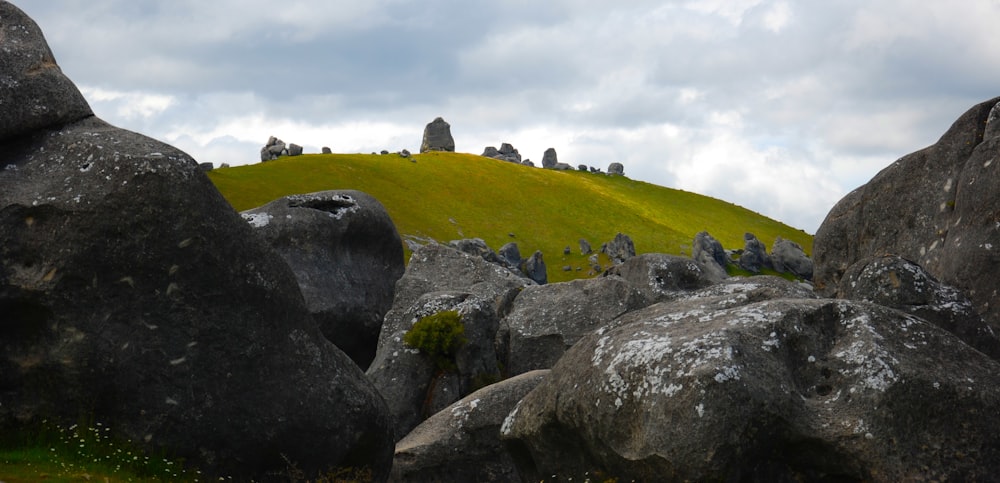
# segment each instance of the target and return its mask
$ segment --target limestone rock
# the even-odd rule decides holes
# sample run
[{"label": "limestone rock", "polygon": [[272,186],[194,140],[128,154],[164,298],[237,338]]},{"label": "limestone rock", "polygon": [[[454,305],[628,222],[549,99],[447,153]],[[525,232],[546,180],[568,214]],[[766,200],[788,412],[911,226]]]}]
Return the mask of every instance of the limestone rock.
[{"label": "limestone rock", "polygon": [[[38,25],[20,9],[8,2],[0,2],[0,42],[4,47],[0,57],[0,71],[3,77],[0,81],[0,105],[2,109],[0,116],[0,141],[31,132],[42,128],[70,123],[93,115],[91,108],[77,88],[61,71]],[[4,165],[11,164],[5,160]]]},{"label": "limestone rock", "polygon": [[582,255],[589,255],[593,253],[592,247],[589,242],[585,239],[581,238],[579,241],[580,251]]},{"label": "limestone rock", "polygon": [[385,208],[374,198],[360,191],[340,190],[288,196],[278,199],[258,208],[241,212],[243,216],[292,269],[309,311],[325,336],[347,354],[364,370],[374,357],[383,317],[392,305],[395,284],[405,271],[401,238]]},{"label": "limestone rock", "polygon": [[506,417],[520,399],[541,382],[549,371],[539,370],[508,379],[479,390],[430,417],[403,439],[397,443],[390,481],[399,482],[463,482],[520,481],[520,476],[511,458],[500,440],[500,427]]},{"label": "limestone rock", "polygon": [[585,336],[558,361],[548,377],[516,406],[502,426],[503,437],[526,482],[543,478],[582,479],[584,470],[613,476],[621,481],[901,481],[907,480],[970,481],[992,478],[1000,469],[1000,434],[992,430],[1000,424],[1000,364],[925,321],[892,309],[861,302],[784,298],[734,305],[724,296],[710,299],[729,308],[706,307],[703,299],[657,304],[619,318],[617,326]]},{"label": "limestone rock", "polygon": [[[509,311],[510,305],[517,293],[532,282],[480,257],[467,254],[448,246],[429,244],[415,250],[403,276],[397,283],[392,309],[385,316],[375,359],[367,371],[368,377],[387,402],[394,421],[396,440],[400,439],[432,413],[428,407],[435,405],[447,405],[470,393],[477,379],[498,373],[494,343],[501,316]],[[431,361],[417,350],[405,345],[402,338],[419,319],[446,310],[456,310],[461,315],[467,341],[456,357],[456,370],[460,377],[459,392],[446,401],[428,399],[440,377]]]},{"label": "limestone rock", "polygon": [[607,255],[611,259],[614,264],[620,264],[636,255],[634,244],[629,236],[618,232],[613,240],[607,243],[603,246],[601,251]]},{"label": "limestone rock", "polygon": [[833,293],[849,266],[869,257],[894,254],[917,263],[940,282],[964,291],[993,330],[1000,330],[1000,304],[996,303],[1000,280],[996,275],[1000,269],[1000,232],[997,228],[997,207],[1000,203],[1000,162],[995,161],[1000,150],[998,97],[974,106],[956,120],[934,145],[902,157],[884,169],[867,183],[846,196],[831,210],[817,232],[814,242],[815,281],[817,288],[825,294]]},{"label": "limestone rock", "polygon": [[753,273],[758,273],[764,268],[772,268],[773,266],[770,258],[767,253],[765,245],[751,233],[745,233],[745,246],[742,254],[739,259],[738,264],[743,269]]},{"label": "limestone rock", "polygon": [[608,170],[608,175],[624,176],[624,167],[622,163],[614,162],[609,165]]},{"label": "limestone rock", "polygon": [[547,269],[541,251],[537,251],[530,257],[524,261],[522,271],[526,277],[535,282],[536,284],[543,285],[547,283]]},{"label": "limestone rock", "polygon": [[522,160],[521,156],[518,151],[510,143],[502,143],[499,150],[492,146],[486,147],[482,155],[483,156],[501,160],[509,162],[521,164]]},{"label": "limestone rock", "polygon": [[727,276],[726,268],[728,264],[727,256],[722,244],[708,233],[703,231],[696,234],[692,247],[692,258],[702,266],[707,271],[717,278],[721,279]]},{"label": "limestone rock", "polygon": [[804,249],[798,244],[790,240],[783,239],[779,235],[775,240],[772,248],[770,258],[776,271],[784,273],[789,273],[806,280],[811,280],[813,275],[813,262],[805,253]]},{"label": "limestone rock", "polygon": [[562,283],[527,287],[515,299],[510,313],[502,320],[496,343],[501,363],[509,375],[521,374],[532,370],[551,368],[566,350],[586,334],[607,325],[619,315],[647,306],[648,302],[639,290],[620,277],[611,276],[592,279],[583,279]]},{"label": "limestone rock", "polygon": [[436,151],[455,152],[455,143],[450,130],[450,125],[439,116],[430,123],[426,125],[424,132],[420,150],[420,154],[430,151]]},{"label": "limestone rock", "polygon": [[549,148],[543,153],[542,166],[543,168],[550,169],[554,168],[558,164],[558,159],[556,151],[554,148]]},{"label": "limestone rock", "polygon": [[623,278],[639,290],[649,301],[658,301],[669,300],[687,292],[704,288],[723,279],[716,274],[707,270],[699,263],[689,258],[671,255],[649,253],[633,257],[621,264],[615,266],[605,272],[605,276],[617,275]]}]

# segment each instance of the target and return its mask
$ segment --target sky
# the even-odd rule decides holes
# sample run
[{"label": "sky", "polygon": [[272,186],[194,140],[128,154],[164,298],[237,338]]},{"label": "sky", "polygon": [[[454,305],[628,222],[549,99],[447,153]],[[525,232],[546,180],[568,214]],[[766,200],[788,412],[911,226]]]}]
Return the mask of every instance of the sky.
[{"label": "sky", "polygon": [[619,161],[630,178],[725,199],[813,234],[837,201],[900,157],[934,143],[960,115],[974,105],[1000,94],[1000,43],[996,39],[1000,0],[964,0],[960,3],[907,0],[696,0],[692,1],[504,0],[13,0],[40,25],[62,70],[77,84],[98,116],[113,124],[168,142],[203,162],[236,165],[260,162],[259,150],[271,136],[304,146],[307,154],[328,146],[335,152],[418,151],[425,125],[440,115],[450,124],[458,152],[481,154],[486,147],[508,142],[539,166],[544,150],[555,147],[560,162],[602,168]]}]

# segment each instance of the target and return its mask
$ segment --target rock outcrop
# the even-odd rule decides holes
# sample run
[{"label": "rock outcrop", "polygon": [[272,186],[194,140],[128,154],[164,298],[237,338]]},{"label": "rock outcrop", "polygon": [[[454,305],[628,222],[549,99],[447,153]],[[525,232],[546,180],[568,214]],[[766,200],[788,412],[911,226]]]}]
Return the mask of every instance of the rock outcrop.
[{"label": "rock outcrop", "polygon": [[629,236],[621,233],[617,233],[614,239],[602,245],[601,252],[607,255],[614,265],[620,264],[631,258],[636,256],[636,252],[634,243]]},{"label": "rock outcrop", "polygon": [[436,151],[455,152],[455,142],[450,129],[450,125],[440,117],[436,117],[432,122],[427,124],[424,131],[420,151],[421,154],[429,151]]},{"label": "rock outcrop", "polygon": [[558,157],[555,148],[547,148],[543,155],[542,163],[542,167],[546,169],[554,169],[558,162]]},{"label": "rock outcrop", "polygon": [[624,167],[622,163],[614,162],[609,165],[607,174],[610,175],[624,176]]},{"label": "rock outcrop", "polygon": [[296,144],[287,144],[283,141],[273,136],[271,136],[260,152],[260,158],[262,162],[271,161],[286,156],[298,156],[303,154],[303,147]]},{"label": "rock outcrop", "polygon": [[929,323],[894,310],[862,302],[787,298],[795,293],[746,304],[734,301],[731,294],[654,305],[619,318],[616,326],[591,334],[572,347],[552,370],[549,377],[519,403],[502,426],[503,436],[525,480],[582,478],[587,470],[627,481],[898,481],[916,479],[969,480],[990,479],[1000,468],[1000,435],[990,429],[1000,424],[1000,365]]},{"label": "rock outcrop", "polygon": [[537,386],[549,371],[533,371],[483,388],[455,403],[426,420],[397,444],[390,482],[511,482],[522,480],[513,461],[500,440],[500,427],[506,417],[521,398]]},{"label": "rock outcrop", "polygon": [[40,420],[67,426],[83,420],[99,422],[139,448],[175,454],[209,474],[226,474],[241,479],[259,478],[286,469],[289,461],[312,475],[333,466],[369,467],[378,481],[387,478],[393,443],[386,404],[353,362],[323,336],[309,316],[291,270],[228,205],[192,158],[175,148],[93,118],[76,89],[59,72],[36,25],[16,7],[0,1],[0,30],[4,39],[0,59],[5,75],[25,75],[12,90],[1,89],[4,165],[0,173],[0,375],[0,433],[9,434]]},{"label": "rock outcrop", "polygon": [[641,292],[646,299],[652,302],[670,300],[681,294],[706,287],[723,279],[713,272],[705,269],[702,265],[690,258],[672,255],[648,253],[633,257],[621,264],[615,266],[604,272],[604,276],[620,276]]},{"label": "rock outcrop", "polygon": [[535,370],[551,368],[565,352],[583,336],[608,324],[617,317],[627,312],[641,308],[648,304],[647,300],[638,289],[620,277],[612,276],[592,279],[575,280],[571,282],[527,287],[515,299],[510,312],[501,322],[496,341],[500,362],[510,376]]},{"label": "rock outcrop", "polygon": [[482,154],[482,156],[518,164],[522,164],[522,158],[517,149],[515,149],[510,143],[502,143],[499,150],[492,146],[487,146]]},{"label": "rock outcrop", "polygon": [[548,280],[547,275],[547,268],[541,251],[536,251],[528,259],[523,262],[522,271],[525,276],[537,284],[542,285],[546,284]]},{"label": "rock outcrop", "polygon": [[[392,307],[385,317],[375,358],[367,372],[368,377],[387,402],[393,421],[397,441],[432,414],[472,392],[478,380],[499,376],[494,342],[501,318],[508,312],[516,295],[531,282],[498,265],[448,246],[429,244],[414,251],[404,274],[396,284],[396,292]],[[459,349],[454,361],[454,371],[440,371],[428,357],[403,342],[403,337],[420,318],[449,310],[458,311],[467,342]]]},{"label": "rock outcrop", "polygon": [[799,244],[789,240],[784,239],[778,236],[773,243],[770,258],[772,265],[776,271],[784,273],[790,273],[802,279],[811,280],[813,275],[813,262],[806,254],[803,248]]},{"label": "rock outcrop", "polygon": [[752,233],[744,233],[745,246],[738,262],[739,267],[752,273],[760,273],[761,269],[766,268],[774,268],[766,249],[766,245],[762,242]]},{"label": "rock outcrop", "polygon": [[340,190],[288,196],[271,202],[261,207],[242,212],[242,216],[269,245],[277,251],[293,271],[309,311],[325,336],[353,359],[362,369],[366,369],[374,357],[384,315],[392,305],[395,284],[405,271],[401,239],[385,208],[375,199],[360,191]]},{"label": "rock outcrop", "polygon": [[708,233],[703,231],[698,233],[693,240],[692,251],[692,258],[701,265],[703,269],[710,273],[713,276],[721,280],[727,276],[726,268],[728,264],[728,258],[722,244]]},{"label": "rock outcrop", "polygon": [[894,254],[916,263],[941,282],[965,292],[978,312],[994,330],[1000,330],[1000,304],[996,303],[1000,288],[1000,279],[996,275],[1000,269],[1000,237],[998,207],[1000,203],[1000,162],[995,161],[1000,148],[1000,96],[975,106],[958,118],[934,145],[904,156],[883,170],[867,183],[850,193],[831,210],[817,232],[814,244],[815,278],[816,288],[826,294],[832,294],[850,266],[869,257]]}]

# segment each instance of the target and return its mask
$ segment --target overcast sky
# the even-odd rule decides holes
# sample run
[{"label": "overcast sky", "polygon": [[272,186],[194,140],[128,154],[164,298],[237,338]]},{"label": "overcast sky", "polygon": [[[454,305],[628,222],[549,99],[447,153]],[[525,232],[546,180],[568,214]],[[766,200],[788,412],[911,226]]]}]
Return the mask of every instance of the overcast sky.
[{"label": "overcast sky", "polygon": [[1000,0],[949,2],[903,0],[774,1],[766,0],[623,1],[573,0],[15,0],[43,29],[60,66],[80,88],[99,116],[114,124],[169,142],[203,162],[242,164],[259,162],[259,150],[271,134],[316,153],[325,145],[337,152],[418,151],[424,126],[439,115],[450,123],[458,151],[480,154],[486,146],[508,142],[539,165],[545,148],[555,147],[561,162],[606,168],[610,162],[623,162],[627,177],[722,198],[813,233],[834,203],[899,157],[933,143],[970,106],[1000,94]]}]

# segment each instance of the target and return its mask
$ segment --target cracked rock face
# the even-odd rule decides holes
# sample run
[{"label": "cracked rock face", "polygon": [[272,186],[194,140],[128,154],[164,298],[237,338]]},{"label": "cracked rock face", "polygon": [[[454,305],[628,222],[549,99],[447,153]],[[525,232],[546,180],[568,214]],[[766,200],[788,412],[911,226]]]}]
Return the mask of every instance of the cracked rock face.
[{"label": "cracked rock face", "polygon": [[901,312],[863,302],[782,298],[741,304],[729,294],[703,296],[654,305],[619,318],[616,326],[587,336],[567,352],[545,380],[509,414],[502,433],[523,474],[531,478],[550,474],[578,478],[583,470],[639,481],[801,481],[831,478],[849,481],[900,481],[916,476],[977,480],[1000,471],[1000,436],[989,428],[999,425],[1000,377],[997,363],[931,324]]}]

